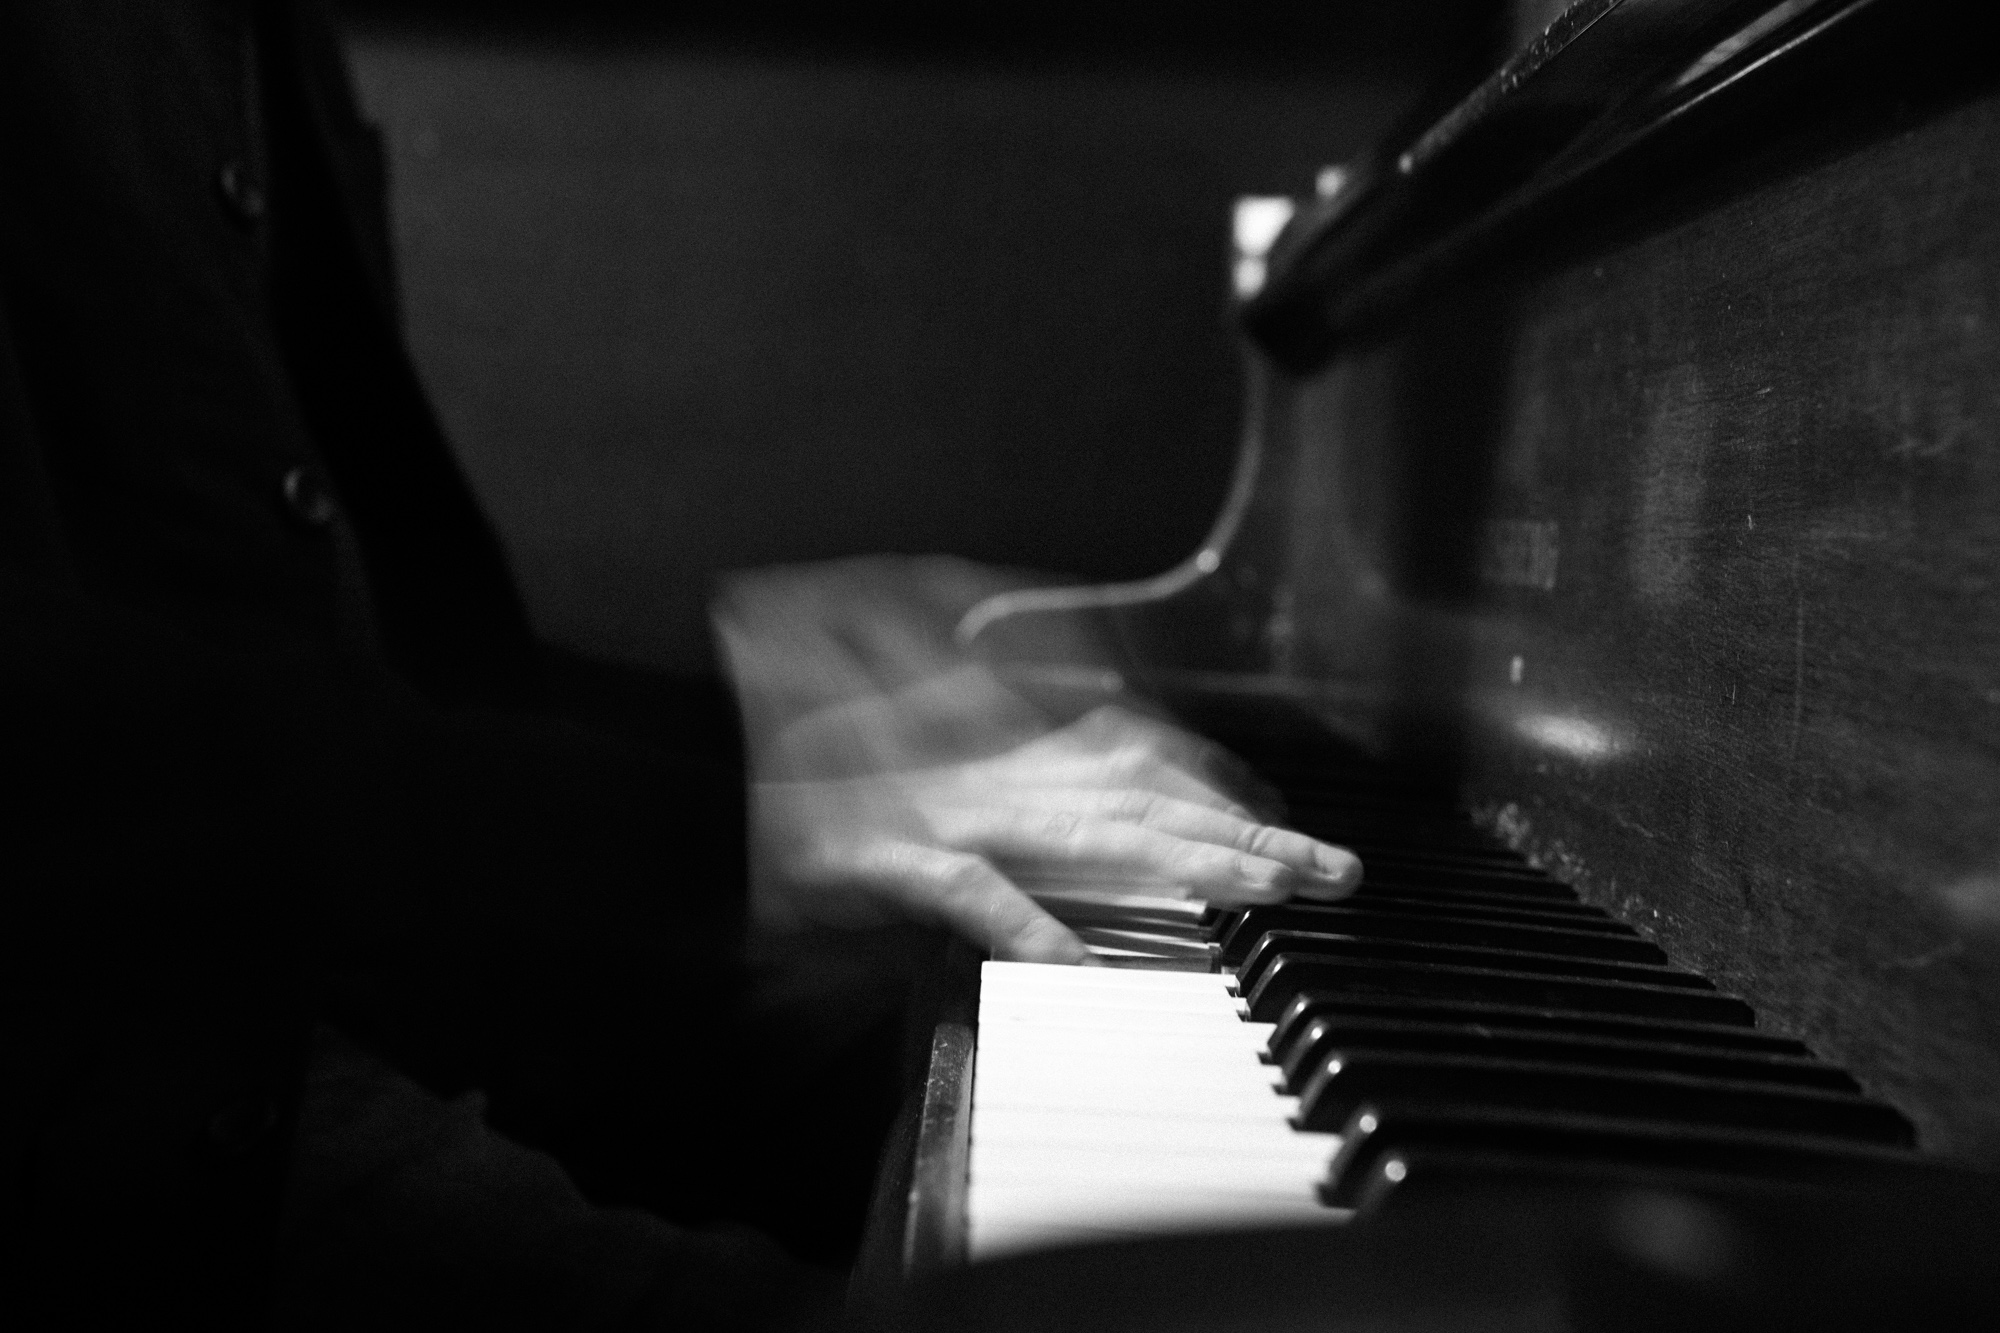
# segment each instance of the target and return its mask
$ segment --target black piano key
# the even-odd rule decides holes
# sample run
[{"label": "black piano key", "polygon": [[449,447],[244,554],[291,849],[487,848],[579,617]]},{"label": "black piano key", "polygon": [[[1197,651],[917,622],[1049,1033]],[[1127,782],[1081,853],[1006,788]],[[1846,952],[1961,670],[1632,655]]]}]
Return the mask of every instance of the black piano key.
[{"label": "black piano key", "polygon": [[1525,950],[1361,937],[1326,931],[1270,930],[1261,935],[1237,968],[1238,984],[1244,992],[1256,988],[1273,960],[1283,955],[1370,959],[1493,969],[1512,972],[1544,972],[1568,977],[1713,991],[1713,984],[1697,974],[1672,968],[1636,963],[1623,963]]},{"label": "black piano key", "polygon": [[1289,822],[1316,837],[1354,847],[1366,846],[1387,856],[1491,864],[1507,869],[1524,870],[1532,869],[1522,856],[1461,825],[1438,820],[1427,824],[1295,815]]},{"label": "black piano key", "polygon": [[1898,1145],[1914,1142],[1912,1125],[1890,1106],[1848,1093],[1699,1077],[1658,1071],[1614,1070],[1554,1063],[1471,1056],[1356,1050],[1345,1058],[1331,1060],[1313,1075],[1302,1093],[1296,1123],[1305,1130],[1339,1131],[1362,1106],[1371,1102],[1450,1103],[1567,1112],[1611,1118],[1759,1129]]},{"label": "black piano key", "polygon": [[1272,1023],[1301,992],[1333,990],[1421,1000],[1459,1000],[1538,1008],[1630,1015],[1685,1022],[1752,1025],[1753,1013],[1742,1001],[1710,991],[1484,968],[1364,958],[1282,954],[1273,959],[1245,1000],[1252,1020]]},{"label": "black piano key", "polygon": [[1471,861],[1524,869],[1531,867],[1520,854],[1459,820],[1433,816],[1420,819],[1294,807],[1287,815],[1288,822],[1306,833],[1351,845],[1367,845],[1389,855]]},{"label": "black piano key", "polygon": [[1363,885],[1393,889],[1401,887],[1463,890],[1499,896],[1573,903],[1579,902],[1573,890],[1560,882],[1531,871],[1515,871],[1388,856],[1361,848],[1354,849],[1363,862]]},{"label": "black piano key", "polygon": [[[1638,931],[1597,908],[1582,904],[1562,904],[1547,900],[1525,900],[1453,891],[1415,891],[1360,888],[1345,897],[1329,900],[1292,899],[1272,906],[1355,909],[1429,917],[1458,917],[1487,921],[1500,925],[1586,931],[1635,939],[1645,939]],[[1206,919],[1220,927],[1227,927],[1244,908],[1216,912]]]},{"label": "black piano key", "polygon": [[1461,915],[1447,910],[1426,910],[1369,903],[1330,905],[1294,903],[1252,909],[1244,918],[1208,932],[1226,967],[1241,966],[1264,936],[1277,931],[1329,934],[1440,945],[1507,949],[1658,967],[1667,962],[1665,953],[1637,934],[1576,929],[1559,922]]},{"label": "black piano key", "polygon": [[1289,812],[1296,816],[1321,815],[1334,818],[1397,820],[1418,824],[1448,824],[1460,830],[1475,832],[1490,838],[1491,834],[1479,828],[1449,800],[1436,793],[1392,793],[1357,784],[1329,787],[1307,782],[1281,782],[1276,783]]},{"label": "black piano key", "polygon": [[1350,905],[1289,903],[1248,909],[1218,941],[1222,963],[1232,967],[1241,962],[1265,933],[1276,930],[1315,931],[1382,939],[1514,949],[1662,966],[1668,961],[1660,947],[1635,935],[1621,936],[1486,919]]},{"label": "black piano key", "polygon": [[1419,915],[1452,916],[1533,927],[1539,926],[1639,939],[1644,937],[1637,930],[1599,910],[1582,904],[1531,903],[1518,905],[1512,902],[1497,904],[1467,894],[1429,897],[1370,890],[1337,900],[1337,905]]},{"label": "black piano key", "polygon": [[1373,821],[1310,817],[1296,821],[1301,827],[1339,837],[1352,844],[1370,845],[1385,855],[1450,862],[1461,861],[1532,873],[1534,867],[1519,853],[1461,824],[1434,821],[1419,825],[1407,823],[1393,824]]},{"label": "black piano key", "polygon": [[1469,1175],[1501,1171],[1518,1174],[1581,1175],[1600,1181],[1663,1173],[1686,1178],[1775,1181],[1791,1184],[1844,1184],[1928,1170],[1925,1160],[1907,1149],[1777,1132],[1631,1120],[1514,1108],[1369,1103],[1358,1108],[1341,1130],[1341,1145],[1330,1162],[1319,1196],[1330,1206],[1368,1211],[1392,1188],[1419,1180],[1420,1173],[1464,1186]]},{"label": "black piano key", "polygon": [[1299,1093],[1310,1076],[1332,1059],[1363,1048],[1406,1053],[1451,1053],[1585,1065],[1597,1068],[1651,1070],[1747,1082],[1766,1082],[1858,1094],[1860,1088],[1845,1070],[1808,1057],[1722,1050],[1711,1046],[1455,1024],[1333,1017],[1328,1015],[1309,1023],[1285,1048],[1273,1051],[1289,1092]]},{"label": "black piano key", "polygon": [[[1412,858],[1485,863],[1525,873],[1539,873],[1520,853],[1472,830],[1462,823],[1451,824],[1433,823],[1423,827],[1378,825],[1370,827],[1362,823],[1349,823],[1347,827],[1356,841],[1372,844],[1386,855]],[[1342,821],[1330,820],[1323,826],[1332,831],[1340,827]]]},{"label": "black piano key", "polygon": [[1347,992],[1307,991],[1296,996],[1277,1017],[1270,1044],[1274,1054],[1299,1042],[1311,1025],[1324,1017],[1367,1019],[1394,1022],[1430,1022],[1484,1029],[1563,1033],[1663,1042],[1728,1051],[1810,1058],[1811,1052],[1803,1043],[1737,1025],[1666,1021],[1636,1016],[1475,1002]]},{"label": "black piano key", "polygon": [[1579,901],[1565,901],[1549,898],[1527,898],[1512,894],[1495,894],[1436,886],[1374,884],[1364,883],[1342,901],[1358,904],[1378,902],[1415,908],[1470,909],[1567,917],[1583,922],[1601,922],[1629,930],[1602,910]]},{"label": "black piano key", "polygon": [[1573,895],[1568,886],[1538,870],[1511,853],[1456,852],[1438,848],[1421,848],[1404,844],[1384,844],[1365,839],[1352,839],[1342,842],[1383,874],[1411,874],[1428,873],[1485,877],[1505,886],[1521,886],[1524,892],[1534,893],[1538,886],[1550,896],[1569,897]]},{"label": "black piano key", "polygon": [[1082,896],[1057,896],[1038,896],[1039,904],[1066,924],[1077,923],[1126,927],[1137,929],[1159,928],[1176,930],[1205,936],[1211,932],[1205,923],[1220,920],[1222,914],[1211,911],[1199,920],[1191,919],[1188,913],[1169,909],[1156,911],[1136,907],[1124,900],[1101,901]]},{"label": "black piano key", "polygon": [[1464,838],[1476,838],[1491,846],[1500,845],[1492,835],[1471,823],[1469,819],[1436,800],[1412,802],[1371,802],[1358,797],[1331,797],[1325,794],[1281,790],[1288,814],[1295,819],[1349,825],[1362,828],[1407,831],[1414,835],[1447,834]]}]

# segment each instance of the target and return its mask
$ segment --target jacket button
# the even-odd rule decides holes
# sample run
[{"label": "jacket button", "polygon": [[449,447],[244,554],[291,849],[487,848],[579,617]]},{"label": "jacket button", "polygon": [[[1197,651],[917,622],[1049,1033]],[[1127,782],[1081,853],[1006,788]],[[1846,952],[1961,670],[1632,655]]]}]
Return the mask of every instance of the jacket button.
[{"label": "jacket button", "polygon": [[250,1152],[266,1139],[277,1126],[280,1117],[277,1106],[270,1097],[252,1096],[233,1101],[221,1108],[210,1118],[207,1128],[208,1147],[219,1156],[234,1157]]},{"label": "jacket button", "polygon": [[262,220],[268,208],[268,197],[262,185],[246,164],[239,160],[230,160],[222,165],[218,172],[217,185],[225,203],[238,221],[246,226],[254,226]]},{"label": "jacket button", "polygon": [[282,480],[282,493],[287,506],[294,516],[307,527],[318,529],[328,526],[335,516],[336,506],[332,496],[313,474],[303,467],[295,467],[286,472]]}]

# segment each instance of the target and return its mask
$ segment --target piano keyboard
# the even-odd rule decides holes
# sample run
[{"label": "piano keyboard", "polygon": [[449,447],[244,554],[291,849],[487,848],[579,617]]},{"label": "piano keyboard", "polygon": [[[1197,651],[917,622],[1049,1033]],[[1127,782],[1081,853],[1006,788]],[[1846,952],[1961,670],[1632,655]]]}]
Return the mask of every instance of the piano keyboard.
[{"label": "piano keyboard", "polygon": [[1798,1042],[1759,1031],[1749,1006],[1671,962],[1656,946],[1461,821],[1372,781],[1287,791],[1297,827],[1362,854],[1368,879],[1348,900],[1205,914],[1199,904],[1075,893],[1051,904],[1110,966],[1094,969],[988,962],[981,971],[966,1188],[966,1252],[974,1261],[1036,1248],[1192,1229],[1343,1222],[1400,1192],[1498,1174],[1732,1184],[1811,1181],[1910,1161],[1911,1125]]},{"label": "piano keyboard", "polygon": [[1298,1100],[1273,1088],[1275,1070],[1261,1059],[1273,1025],[1246,1022],[1226,975],[989,962],[982,967],[968,1186],[968,1251],[974,1260],[1044,1245],[1114,1239],[1158,1231],[1225,1224],[1279,1224],[1329,1219],[1315,1191],[1339,1139],[1330,1133],[1295,1131],[1290,1124]]}]

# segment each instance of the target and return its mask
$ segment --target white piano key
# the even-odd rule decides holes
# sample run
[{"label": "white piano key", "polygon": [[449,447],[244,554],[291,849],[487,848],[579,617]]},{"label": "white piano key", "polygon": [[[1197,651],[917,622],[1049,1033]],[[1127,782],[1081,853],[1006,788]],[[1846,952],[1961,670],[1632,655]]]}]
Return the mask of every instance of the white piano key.
[{"label": "white piano key", "polygon": [[1161,917],[1182,920],[1191,925],[1199,924],[1208,909],[1204,900],[1079,887],[1037,887],[1030,889],[1031,896],[1054,914],[1061,917],[1070,912],[1090,914],[1092,919]]},{"label": "white piano key", "polygon": [[982,1163],[970,1176],[976,1188],[989,1189],[1057,1181],[1064,1188],[1160,1190],[1266,1190],[1274,1188],[1296,1194],[1301,1190],[1300,1157],[1215,1157],[1193,1152],[1138,1154],[1116,1154],[1080,1149],[1042,1151],[1034,1158],[1018,1155]]},{"label": "white piano key", "polygon": [[[1189,1088],[1184,1096],[1171,1098],[1139,1094],[1123,1097],[1109,1091],[1086,1104],[1079,1100],[1040,1095],[1029,1089],[997,1095],[990,1104],[995,1110],[1066,1112],[1079,1115],[1123,1115],[1136,1123],[1167,1118],[1209,1122],[1219,1127],[1232,1123],[1253,1123],[1272,1120],[1272,1115],[1252,1097],[1230,1090],[1205,1096]],[[1280,1113],[1289,1117],[1296,1108]]]},{"label": "white piano key", "polygon": [[1150,1226],[1139,1223],[1124,1225],[1102,1224],[1049,1224],[1037,1221],[1012,1226],[1006,1222],[988,1223],[978,1231],[975,1251],[977,1258],[996,1259],[1023,1252],[1054,1247],[1143,1239],[1149,1236],[1186,1230],[1218,1230],[1238,1226],[1253,1227],[1279,1224],[1287,1220],[1308,1224],[1344,1221],[1349,1214],[1331,1209],[1321,1209],[1307,1216],[1294,1219],[1176,1219],[1159,1221]]},{"label": "white piano key", "polygon": [[[1233,1048],[1213,1031],[1187,1033],[1186,1043],[1168,1047],[1167,1042],[1176,1035],[1167,1029],[1106,1033],[1080,1033],[1074,1030],[1046,1031],[1023,1024],[995,1033],[990,1052],[996,1072],[1003,1061],[1011,1071],[1074,1069],[1086,1070],[1108,1064],[1141,1067],[1158,1076],[1191,1077],[1194,1070],[1229,1070],[1274,1083],[1282,1072],[1275,1066],[1262,1063],[1259,1049]],[[1035,1038],[1046,1035],[1051,1039],[1040,1043]]]},{"label": "white piano key", "polygon": [[1041,1021],[1029,1022],[1005,1016],[995,1017],[991,1037],[995,1043],[1015,1041],[1057,1051],[1070,1047],[1098,1050],[1117,1049],[1142,1050],[1162,1054],[1174,1051],[1223,1053],[1255,1062],[1267,1048],[1273,1025],[1240,1022],[1229,1024],[1120,1025],[1109,1030],[1103,1023],[1077,1019],[1070,1015],[1044,1015]]},{"label": "white piano key", "polygon": [[995,1195],[969,1217],[970,1247],[974,1260],[995,1258],[1028,1250],[1190,1231],[1289,1225],[1326,1225],[1344,1223],[1351,1214],[1326,1207],[1310,1196],[1238,1198],[1171,1196],[1105,1196],[1094,1202],[1082,1198],[1051,1202],[1029,1194],[1018,1196],[1002,1192]]},{"label": "white piano key", "polygon": [[988,963],[983,971],[968,1180],[968,1226],[974,1259],[1039,1246],[1208,1226],[1340,1221],[1343,1214],[1320,1205],[1315,1189],[1339,1143],[1338,1136],[1294,1131],[1288,1122],[1298,1103],[1277,1086],[1278,1071],[1262,1059],[1272,1028],[1246,1021],[1229,977],[1212,973]]},{"label": "white piano key", "polygon": [[1155,929],[1143,929],[1078,926],[1074,932],[1094,952],[1115,951],[1147,956],[1182,956],[1206,958],[1216,950],[1213,944],[1193,932],[1171,933]]},{"label": "white piano key", "polygon": [[[1212,1124],[1176,1119],[1170,1116],[1081,1118],[1042,1108],[1017,1111],[996,1111],[982,1117],[983,1144],[972,1151],[975,1161],[993,1153],[1000,1159],[1042,1150],[1087,1152],[1136,1157],[1211,1153],[1242,1157],[1263,1157],[1325,1164],[1339,1147],[1338,1135],[1305,1135],[1275,1121],[1267,1131],[1238,1125],[1231,1134],[1218,1134]],[[1322,1143],[1305,1142],[1313,1138],[1324,1139]]]},{"label": "white piano key", "polygon": [[989,1012],[999,1018],[1018,1014],[1035,1020],[1059,1020],[1070,1016],[1103,1015],[1103,1022],[1115,1022],[1120,1014],[1156,1015],[1177,1014],[1198,1018],[1205,1016],[1226,1021],[1240,1021],[1240,1003],[1227,996],[1228,1003],[1220,1003],[1216,997],[1163,992],[1122,996],[1096,991],[1081,991],[1066,995],[995,995],[990,1006],[982,1005],[982,1019]]},{"label": "white piano key", "polygon": [[1320,1205],[1312,1187],[1300,1182],[1231,1185],[1214,1182],[1125,1181],[1111,1187],[1098,1180],[1056,1180],[1051,1178],[1022,1185],[999,1181],[980,1185],[986,1214],[1023,1217],[1047,1203],[1056,1206],[1061,1221],[1074,1222],[1087,1217],[1121,1221],[1169,1215],[1190,1216],[1200,1212],[1211,1216],[1257,1212],[1267,1215],[1309,1211]]},{"label": "white piano key", "polygon": [[1192,1035],[1184,1045],[1168,1045],[1161,1033],[1142,1034],[1143,1039],[1109,1044],[1074,1041],[1071,1033],[1050,1034],[1051,1041],[1037,1044],[1032,1031],[1014,1031],[995,1038],[990,1051],[981,1051],[995,1062],[1034,1061],[1046,1067],[1067,1068],[1086,1063],[1136,1069],[1150,1077],[1195,1077],[1252,1078],[1267,1086],[1277,1083],[1283,1072],[1275,1066],[1261,1063],[1256,1052],[1235,1049],[1220,1041]]},{"label": "white piano key", "polygon": [[990,961],[982,964],[981,991],[990,979],[1003,986],[1012,983],[1067,987],[1094,986],[1121,990],[1208,990],[1225,989],[1233,984],[1233,979],[1218,973],[1195,974],[1174,972],[1115,972],[1057,964]]},{"label": "white piano key", "polygon": [[990,1078],[1005,1078],[1009,1086],[1047,1090],[1055,1096],[1065,1087],[1073,1089],[1072,1098],[1079,1100],[1119,1087],[1162,1089],[1205,1086],[1269,1093],[1276,1087],[1275,1070],[1246,1060],[1224,1062],[1217,1060],[1153,1061],[1129,1058],[1122,1051],[1103,1051],[1093,1060],[1085,1049],[1057,1059],[1047,1052],[1002,1049],[991,1053],[986,1065]]}]

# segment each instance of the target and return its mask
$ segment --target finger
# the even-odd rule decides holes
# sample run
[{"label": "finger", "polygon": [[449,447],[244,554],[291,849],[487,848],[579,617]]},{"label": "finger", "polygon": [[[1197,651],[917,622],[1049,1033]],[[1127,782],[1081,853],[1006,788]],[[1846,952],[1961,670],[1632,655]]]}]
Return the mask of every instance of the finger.
[{"label": "finger", "polygon": [[1282,823],[1287,816],[1288,806],[1280,790],[1259,775],[1234,754],[1218,746],[1211,746],[1201,768],[1196,770],[1207,785],[1249,811],[1251,817],[1267,824]]},{"label": "finger", "polygon": [[1347,895],[1361,884],[1362,864],[1352,851],[1284,827],[1168,797],[1136,792],[1094,794],[1095,806],[1105,817],[1130,821],[1175,837],[1227,847],[1284,865],[1299,877],[1293,887],[1301,895],[1328,900]]},{"label": "finger", "polygon": [[1045,874],[1048,867],[1058,868],[1072,878],[1119,879],[1169,883],[1189,895],[1232,906],[1283,901],[1297,888],[1302,875],[1279,862],[1234,848],[1182,838],[1137,824],[1086,816],[1067,811],[1036,811],[1015,806],[1003,808],[959,808],[931,811],[933,833],[949,848],[1032,865]]},{"label": "finger", "polygon": [[989,763],[969,766],[959,772],[961,787],[1099,789],[1148,791],[1249,819],[1251,811],[1224,793],[1169,762],[1141,742],[1100,750],[1081,750],[1068,743],[1053,744],[1046,737]]},{"label": "finger", "polygon": [[1144,744],[1155,757],[1205,789],[1268,823],[1282,818],[1286,805],[1279,791],[1226,748],[1165,721],[1108,705],[1082,720],[1101,738],[1121,736]]},{"label": "finger", "polygon": [[1293,889],[1304,896],[1326,899],[1344,896],[1359,886],[1362,870],[1359,858],[1346,849],[1311,838],[1305,834],[1198,804],[1145,791],[1044,788],[1007,793],[1009,803],[1016,808],[1046,813],[1069,813],[1102,820],[1136,824],[1176,838],[1228,848],[1280,863],[1300,877]]},{"label": "finger", "polygon": [[1069,929],[1045,911],[982,857],[903,839],[884,840],[855,851],[847,860],[844,876],[895,901],[915,919],[937,921],[1004,961],[1093,965],[1097,960]]},{"label": "finger", "polygon": [[1262,817],[1267,823],[1282,817],[1285,807],[1281,794],[1227,749],[1164,720],[1108,704],[1091,712],[1060,734],[1072,734],[1080,744],[1106,751],[1133,744],[1140,746],[1157,762],[1164,764],[1213,795]]},{"label": "finger", "polygon": [[1182,729],[1149,716],[1115,705],[1104,705],[1093,710],[1058,733],[1074,737],[1079,743],[1098,749],[1107,749],[1133,742],[1142,743],[1167,762],[1192,770],[1200,770],[1212,744]]},{"label": "finger", "polygon": [[1171,794],[1208,803],[1234,804],[1215,782],[1203,780],[1224,753],[1210,743],[1168,724],[1114,705],[1106,705],[1019,748],[1013,755],[1028,763],[1087,769],[1107,762],[1130,771],[1136,780],[1155,776],[1182,789]]},{"label": "finger", "polygon": [[1240,819],[1255,819],[1253,810],[1228,790],[1202,776],[1199,770],[1179,764],[1152,750],[1141,747],[1129,747],[1110,754],[1104,781],[1115,782],[1122,778],[1126,785],[1229,814]]}]

